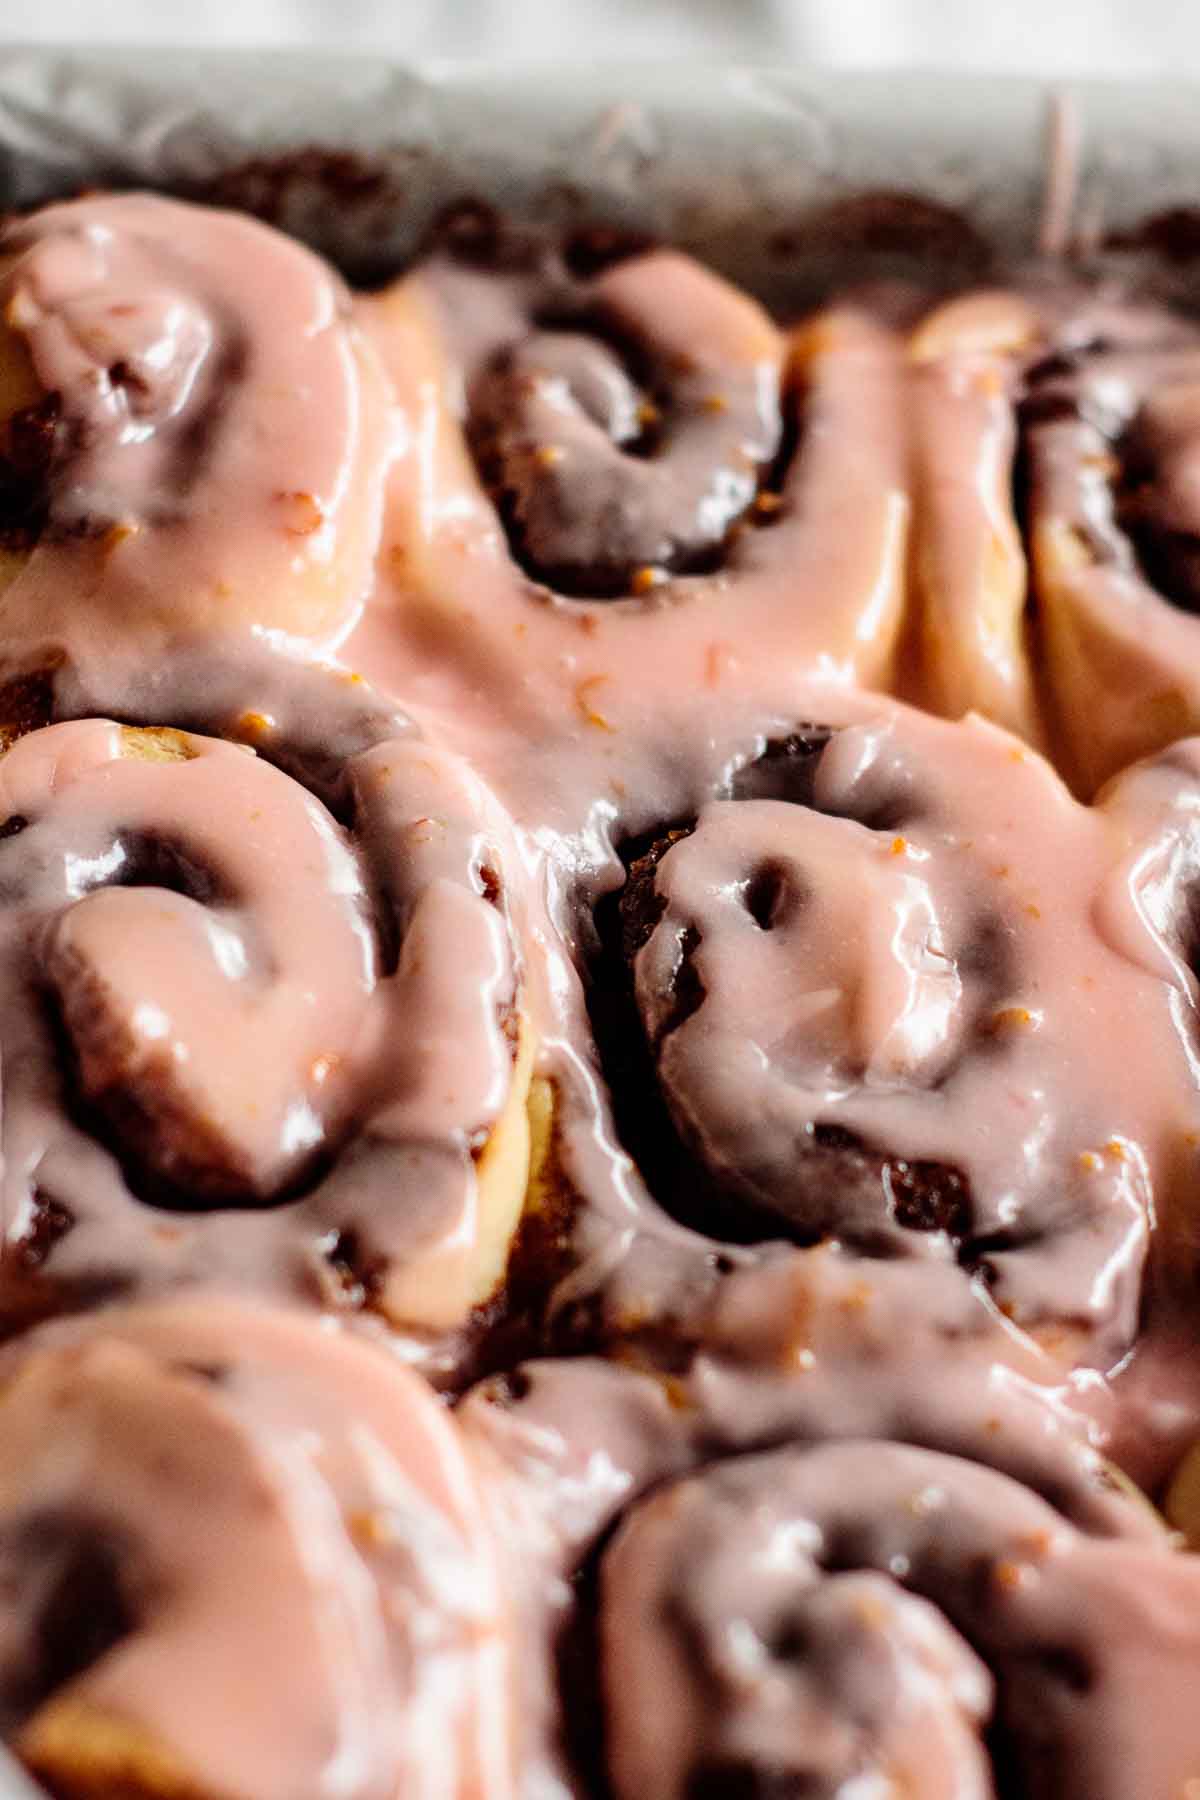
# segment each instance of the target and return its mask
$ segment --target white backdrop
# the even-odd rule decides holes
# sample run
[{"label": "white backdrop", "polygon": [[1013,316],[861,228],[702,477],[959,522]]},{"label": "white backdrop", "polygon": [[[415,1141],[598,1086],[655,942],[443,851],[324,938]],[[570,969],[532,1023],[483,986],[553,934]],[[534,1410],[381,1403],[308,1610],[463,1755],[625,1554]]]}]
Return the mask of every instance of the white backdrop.
[{"label": "white backdrop", "polygon": [[845,66],[916,64],[1052,74],[1200,73],[1200,9],[1195,0],[863,0],[0,0],[0,41],[280,44],[328,43],[419,56],[543,59],[705,56],[724,61],[814,57]]}]

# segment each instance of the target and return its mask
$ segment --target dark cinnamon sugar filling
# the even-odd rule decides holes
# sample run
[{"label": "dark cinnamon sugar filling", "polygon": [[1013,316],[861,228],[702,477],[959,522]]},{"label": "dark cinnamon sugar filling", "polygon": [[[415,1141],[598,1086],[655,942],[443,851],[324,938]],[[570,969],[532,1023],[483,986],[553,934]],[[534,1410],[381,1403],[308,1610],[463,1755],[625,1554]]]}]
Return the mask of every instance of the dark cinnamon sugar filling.
[{"label": "dark cinnamon sugar filling", "polygon": [[[169,1055],[148,1063],[99,1017],[90,974],[58,958],[31,983],[28,1004],[45,1008],[48,1027],[59,1047],[63,1105],[85,1133],[109,1148],[119,1160],[130,1191],[146,1203],[176,1212],[286,1204],[308,1193],[326,1177],[336,1158],[341,1142],[326,1141],[281,1190],[264,1195],[249,1184],[232,1147],[175,1091],[175,1072]],[[72,899],[106,888],[143,889],[179,895],[220,919],[222,913],[232,916],[247,900],[204,851],[186,840],[119,826],[72,859]],[[55,846],[53,821],[10,819],[0,826],[0,896],[7,907],[37,906],[37,886],[49,874],[54,889]],[[27,1267],[41,1266],[72,1223],[71,1210],[54,1202],[49,1213],[42,1211],[20,1254]],[[391,909],[376,910],[372,922],[380,962],[399,936]],[[96,1065],[97,1044],[104,1041],[103,1069]],[[330,816],[328,832],[345,836]]]},{"label": "dark cinnamon sugar filling", "polygon": [[768,518],[754,509],[760,493],[775,498],[768,478],[778,462],[778,435],[764,443],[760,462],[750,465],[734,446],[761,431],[761,400],[753,379],[726,379],[716,391],[710,379],[683,368],[664,369],[635,342],[621,342],[602,320],[584,316],[549,320],[522,345],[502,352],[471,391],[470,436],[481,474],[501,513],[515,557],[531,577],[565,596],[612,599],[647,591],[662,575],[709,574],[720,569],[739,526]]},{"label": "dark cinnamon sugar filling", "polygon": [[[712,573],[724,566],[730,546],[743,526],[768,522],[778,509],[778,481],[794,447],[799,398],[765,382],[768,357],[714,362],[709,340],[684,348],[672,319],[655,311],[654,252],[608,233],[556,244],[506,230],[488,217],[465,216],[442,227],[423,273],[442,300],[450,331],[464,343],[467,432],[478,469],[506,528],[513,555],[531,579],[566,597],[604,599],[646,595],[669,576]],[[705,304],[728,309],[733,339],[744,298],[695,273],[688,279],[713,285]]]},{"label": "dark cinnamon sugar filling", "polygon": [[[623,1138],[660,1202],[676,1217],[718,1239],[750,1245],[782,1237],[802,1246],[843,1235],[838,1226],[846,1213],[860,1215],[877,1203],[879,1215],[912,1232],[944,1233],[956,1243],[963,1265],[976,1271],[985,1264],[986,1250],[970,1241],[970,1187],[961,1171],[942,1164],[886,1156],[837,1124],[814,1122],[799,1156],[792,1191],[766,1206],[703,1165],[703,1146],[678,1124],[657,1088],[656,1055],[663,1038],[701,1008],[706,997],[692,958],[701,941],[694,934],[684,940],[670,1020],[653,1045],[647,1042],[631,987],[631,963],[662,914],[654,888],[654,868],[675,842],[688,833],[685,827],[665,836],[630,861],[627,886],[612,904],[620,915],[620,954],[614,956],[612,913],[597,909],[597,927],[602,948],[591,995],[592,1015]],[[896,1254],[890,1234],[853,1236],[855,1247],[871,1255]],[[775,887],[770,870],[750,876],[747,911]],[[615,967],[623,992],[611,991]]]}]

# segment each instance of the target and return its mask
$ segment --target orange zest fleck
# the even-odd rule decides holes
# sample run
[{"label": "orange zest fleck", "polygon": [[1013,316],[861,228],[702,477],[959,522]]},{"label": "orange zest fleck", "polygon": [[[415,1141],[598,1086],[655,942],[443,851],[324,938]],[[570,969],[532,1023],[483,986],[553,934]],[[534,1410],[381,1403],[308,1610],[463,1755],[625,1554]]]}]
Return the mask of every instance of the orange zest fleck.
[{"label": "orange zest fleck", "polygon": [[635,569],[632,576],[631,585],[634,594],[643,595],[664,584],[667,578],[665,572],[656,565],[645,564]]},{"label": "orange zest fleck", "polygon": [[719,642],[712,642],[707,647],[705,659],[705,684],[712,689],[718,686],[721,678],[722,666],[727,656],[727,646]]},{"label": "orange zest fleck", "polygon": [[349,1522],[351,1534],[354,1540],[365,1547],[381,1547],[395,1541],[396,1534],[388,1513],[378,1508],[360,1510],[350,1515]]},{"label": "orange zest fleck", "polygon": [[136,520],[116,520],[105,533],[102,542],[102,548],[106,554],[110,554],[126,541],[139,535],[142,527]]},{"label": "orange zest fleck", "polygon": [[312,493],[301,491],[281,493],[278,497],[281,506],[284,528],[294,536],[307,536],[318,530],[324,521],[324,513],[320,503]]},{"label": "orange zest fleck", "polygon": [[238,722],[238,734],[245,738],[262,738],[275,729],[277,722],[272,715],[256,711],[248,711],[242,714]]},{"label": "orange zest fleck", "polygon": [[1016,1591],[1028,1585],[1033,1577],[1033,1572],[1027,1565],[1008,1559],[1003,1559],[995,1564],[993,1570],[993,1580],[997,1586],[1009,1591]]},{"label": "orange zest fleck", "polygon": [[993,1013],[991,1023],[994,1031],[1028,1029],[1036,1023],[1035,1014],[1028,1008],[1016,1005],[1001,1008]]},{"label": "orange zest fleck", "polygon": [[596,728],[612,733],[615,728],[607,717],[594,706],[589,696],[599,687],[608,682],[610,678],[602,674],[589,677],[579,683],[576,689],[576,703],[585,720]]}]

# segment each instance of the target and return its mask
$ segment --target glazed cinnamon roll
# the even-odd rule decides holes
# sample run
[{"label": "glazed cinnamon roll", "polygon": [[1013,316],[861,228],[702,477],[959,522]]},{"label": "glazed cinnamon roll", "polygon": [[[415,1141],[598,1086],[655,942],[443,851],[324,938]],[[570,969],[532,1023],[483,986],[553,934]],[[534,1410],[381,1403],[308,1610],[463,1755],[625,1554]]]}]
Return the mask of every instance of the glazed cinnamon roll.
[{"label": "glazed cinnamon roll", "polygon": [[3,1299],[11,1320],[42,1308],[213,1280],[376,1311],[398,1326],[435,1334],[460,1326],[500,1285],[523,1200],[530,1147],[525,1108],[534,1043],[524,1006],[519,895],[507,820],[480,780],[364,688],[333,670],[256,687],[241,670],[223,679],[243,704],[222,712],[220,674],[196,690],[181,658],[173,668],[181,715],[201,700],[221,736],[71,717],[84,698],[63,669],[52,692],[51,722],[18,736],[0,758],[0,952],[5,1080]]},{"label": "glazed cinnamon roll", "polygon": [[839,729],[798,731],[736,776],[730,795],[626,848],[627,882],[596,914],[602,948],[591,991],[593,1017],[623,1141],[662,1207],[718,1245],[839,1244],[862,1255],[954,1269],[1009,1320],[1065,1360],[1112,1366],[1135,1340],[1152,1226],[1186,1252],[1198,1105],[1193,1070],[1192,890],[1200,767],[1194,741],[1127,775],[1087,810],[1034,752],[979,719],[951,726],[896,709]]},{"label": "glazed cinnamon roll", "polygon": [[1200,1765],[1200,1734],[1188,1698],[1200,1667],[1200,1567],[1161,1543],[1097,1541],[1073,1528],[1056,1510],[1009,1478],[953,1457],[895,1444],[849,1443],[778,1450],[717,1466],[660,1491],[629,1514],[602,1560],[600,1609],[608,1763],[615,1795],[681,1800],[685,1796],[838,1795],[854,1789],[960,1796],[1022,1795],[1122,1800],[1186,1792]]},{"label": "glazed cinnamon roll", "polygon": [[893,673],[902,612],[908,512],[902,355],[897,336],[863,310],[833,309],[791,334],[779,331],[752,299],[680,253],[645,248],[582,274],[560,253],[502,238],[437,252],[362,314],[386,357],[408,421],[408,451],[397,466],[390,508],[392,605],[381,591],[375,628],[397,655],[453,650],[501,708],[519,700],[552,726],[594,741],[654,721],[681,696],[817,674],[885,686]]},{"label": "glazed cinnamon roll", "polygon": [[1200,336],[1194,322],[1171,308],[1067,288],[1031,286],[1027,292],[972,294],[951,302],[923,322],[912,339],[917,455],[916,573],[922,630],[923,698],[951,715],[975,707],[1036,742],[1047,737],[1073,784],[1088,796],[1116,770],[1193,730],[1200,716],[1200,692],[1195,683],[1197,578],[1191,505],[1192,405],[1200,362]]},{"label": "glazed cinnamon roll", "polygon": [[0,1374],[0,1575],[5,1600],[0,1645],[0,1726],[5,1740],[52,1792],[82,1800],[234,1800],[338,1793],[354,1800],[391,1800],[397,1794],[477,1799],[514,1793],[511,1626],[497,1560],[472,1468],[451,1419],[424,1383],[383,1353],[292,1314],[210,1298],[46,1326],[7,1352]]},{"label": "glazed cinnamon roll", "polygon": [[205,634],[267,632],[329,644],[354,620],[370,584],[387,451],[383,371],[351,318],[349,295],[333,272],[294,241],[247,218],[146,195],[98,196],[47,208],[9,226],[0,244],[0,624],[9,643],[65,628],[100,651],[118,630],[146,654]]},{"label": "glazed cinnamon roll", "polygon": [[1167,311],[1109,309],[1083,334],[1056,347],[1026,376],[1025,429],[1028,443],[1029,527],[1034,585],[1041,621],[1041,650],[1067,767],[1086,791],[1137,757],[1195,730],[1200,717],[1200,633],[1192,616],[1200,605],[1200,506],[1196,499],[1197,425],[1200,420],[1200,329]]},{"label": "glazed cinnamon roll", "polygon": [[[1057,1412],[1014,1381],[969,1382],[953,1348],[934,1366],[895,1342],[904,1377],[827,1367],[824,1348],[855,1338],[859,1322],[830,1285],[810,1315],[817,1352],[811,1365],[746,1379],[706,1349],[684,1375],[647,1375],[610,1362],[532,1363],[470,1395],[459,1414],[519,1565],[534,1572],[521,1622],[526,1715],[538,1719],[569,1788],[669,1796],[889,1791],[931,1795],[1174,1793],[1193,1774],[1200,1742],[1184,1698],[1200,1664],[1196,1601],[1200,1564],[1179,1554],[1157,1515],[1130,1487],[1113,1481]],[[1145,1699],[1162,1691],[1162,1719]],[[962,1408],[943,1405],[957,1385]]]}]

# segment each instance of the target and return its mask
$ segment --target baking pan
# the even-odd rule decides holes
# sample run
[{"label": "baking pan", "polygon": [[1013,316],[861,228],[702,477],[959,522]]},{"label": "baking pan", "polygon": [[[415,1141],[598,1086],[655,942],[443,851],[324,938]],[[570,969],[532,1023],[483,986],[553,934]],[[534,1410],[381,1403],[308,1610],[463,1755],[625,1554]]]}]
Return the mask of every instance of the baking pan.
[{"label": "baking pan", "polygon": [[247,206],[298,233],[361,280],[392,273],[448,204],[477,201],[564,225],[597,220],[669,237],[784,305],[852,266],[886,270],[912,259],[942,264],[950,275],[1037,250],[1047,229],[1062,243],[1069,215],[1086,238],[1127,237],[1153,216],[1176,250],[1200,249],[1200,211],[1191,216],[1200,156],[1200,110],[1194,85],[1081,83],[1065,92],[1023,79],[676,66],[590,69],[404,66],[376,58],[244,52],[61,52],[13,48],[0,51],[0,202],[24,206],[92,184],[147,185]]}]

